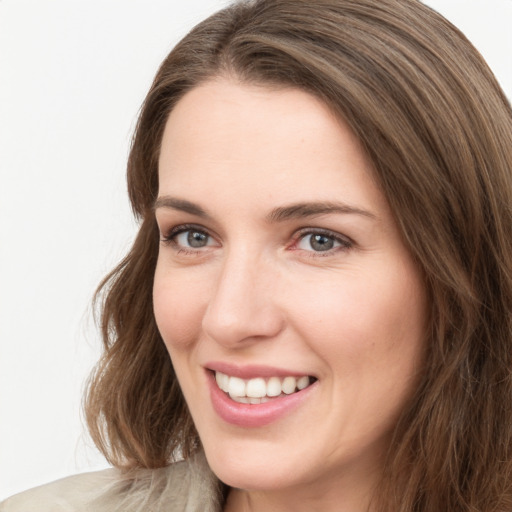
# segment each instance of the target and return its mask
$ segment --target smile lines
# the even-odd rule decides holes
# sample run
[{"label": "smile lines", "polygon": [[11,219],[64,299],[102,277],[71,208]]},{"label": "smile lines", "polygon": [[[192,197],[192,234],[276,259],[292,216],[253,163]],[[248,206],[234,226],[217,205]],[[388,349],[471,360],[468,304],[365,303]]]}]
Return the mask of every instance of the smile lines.
[{"label": "smile lines", "polygon": [[261,378],[244,379],[227,375],[216,370],[215,375],[215,379],[219,388],[230,396],[231,399],[239,403],[252,404],[260,404],[281,396],[289,395],[306,388],[313,382],[313,378],[306,376],[299,377],[287,376],[283,378],[275,377],[271,377],[267,379]]}]

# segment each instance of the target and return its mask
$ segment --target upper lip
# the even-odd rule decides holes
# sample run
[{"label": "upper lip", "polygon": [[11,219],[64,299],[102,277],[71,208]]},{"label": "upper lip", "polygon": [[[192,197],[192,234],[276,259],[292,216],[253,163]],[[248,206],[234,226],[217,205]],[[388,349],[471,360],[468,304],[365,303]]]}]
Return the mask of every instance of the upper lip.
[{"label": "upper lip", "polygon": [[208,370],[217,371],[230,376],[238,377],[244,379],[250,379],[260,377],[266,378],[275,376],[280,377],[292,376],[299,377],[307,375],[312,376],[309,373],[301,371],[296,371],[292,369],[287,369],[264,365],[239,365],[217,361],[205,363],[204,367]]}]

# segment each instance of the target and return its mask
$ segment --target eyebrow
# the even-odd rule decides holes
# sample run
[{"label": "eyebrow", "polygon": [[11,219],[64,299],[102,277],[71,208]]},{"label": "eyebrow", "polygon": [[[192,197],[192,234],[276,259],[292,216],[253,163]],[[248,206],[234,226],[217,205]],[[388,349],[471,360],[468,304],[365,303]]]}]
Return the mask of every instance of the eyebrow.
[{"label": "eyebrow", "polygon": [[153,209],[156,210],[160,208],[172,209],[185,212],[194,215],[204,218],[210,218],[210,215],[202,208],[198,205],[187,200],[172,197],[168,196],[163,196],[156,199]]},{"label": "eyebrow", "polygon": [[[333,213],[358,215],[372,219],[377,219],[377,216],[370,211],[349,205],[341,202],[323,201],[319,202],[302,202],[275,208],[266,217],[267,222],[274,223],[290,220],[311,217],[324,214],[331,214]],[[161,208],[171,209],[188,213],[202,218],[211,219],[211,215],[206,212],[202,207],[190,201],[169,196],[161,196],[155,201],[154,210]]]},{"label": "eyebrow", "polygon": [[339,202],[304,202],[276,208],[267,215],[268,222],[280,222],[293,219],[297,219],[315,216],[317,215],[337,213],[340,214],[353,214],[363,216],[372,219],[377,219],[376,215],[370,211]]}]

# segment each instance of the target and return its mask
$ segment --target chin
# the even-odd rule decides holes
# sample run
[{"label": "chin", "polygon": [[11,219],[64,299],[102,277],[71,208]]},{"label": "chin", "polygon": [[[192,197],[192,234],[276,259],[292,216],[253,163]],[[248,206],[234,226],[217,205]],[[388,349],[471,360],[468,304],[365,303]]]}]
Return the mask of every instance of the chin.
[{"label": "chin", "polygon": [[232,450],[224,450],[220,454],[218,449],[208,450],[206,447],[205,451],[209,466],[217,477],[225,484],[232,488],[260,491],[264,490],[269,491],[290,487],[297,483],[301,476],[297,474],[297,462],[287,461],[282,455],[273,450],[269,452],[263,449],[247,450],[236,449]]}]

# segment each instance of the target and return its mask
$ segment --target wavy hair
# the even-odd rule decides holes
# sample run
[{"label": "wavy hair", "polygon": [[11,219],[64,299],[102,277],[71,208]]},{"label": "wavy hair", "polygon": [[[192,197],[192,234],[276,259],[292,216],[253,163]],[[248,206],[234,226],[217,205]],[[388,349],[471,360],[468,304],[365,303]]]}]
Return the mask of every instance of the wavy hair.
[{"label": "wavy hair", "polygon": [[431,300],[424,376],[397,424],[388,452],[383,478],[374,500],[377,510],[401,512],[503,512],[512,510],[512,109],[489,68],[463,34],[437,13],[416,0],[258,0],[237,2],[200,23],[175,47],[161,65],[143,105],[133,139],[127,172],[130,201],[141,226],[131,251],[100,285],[98,299],[105,352],[90,380],[86,400],[86,416],[93,439],[111,463],[123,468],[165,466],[179,453],[188,458],[200,444],[152,312],[152,287],[159,242],[153,207],[158,189],[158,159],[163,131],[169,113],[184,94],[208,79],[231,75],[243,83],[297,87],[323,100],[347,123],[360,140],[374,166],[376,179],[389,203],[404,241],[422,271]]}]

